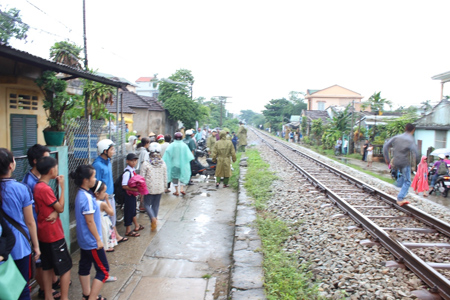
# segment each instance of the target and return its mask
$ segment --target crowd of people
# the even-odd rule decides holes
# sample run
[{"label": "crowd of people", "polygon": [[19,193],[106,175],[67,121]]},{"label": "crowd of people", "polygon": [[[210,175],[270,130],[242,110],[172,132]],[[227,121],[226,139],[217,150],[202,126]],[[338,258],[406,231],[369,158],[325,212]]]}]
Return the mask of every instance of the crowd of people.
[{"label": "crowd of people", "polygon": [[[80,165],[69,175],[78,189],[75,200],[75,211],[77,240],[80,248],[80,258],[78,270],[83,299],[105,299],[99,294],[104,282],[117,280],[115,276],[110,276],[106,253],[115,251],[115,247],[133,237],[139,237],[144,227],[137,222],[136,213],[138,196],[142,211],[147,213],[151,221],[151,231],[157,230],[158,214],[162,193],[169,193],[172,183],[175,196],[186,195],[186,185],[192,184],[190,163],[194,158],[194,154],[198,141],[206,139],[213,162],[217,162],[216,175],[218,188],[223,177],[223,187],[228,187],[231,170],[231,162],[236,160],[235,150],[245,151],[247,130],[242,123],[237,134],[225,128],[221,130],[186,130],[183,138],[183,129],[175,132],[173,140],[170,135],[157,135],[152,132],[149,137],[131,136],[126,144],[126,167],[120,177],[114,181],[111,162],[116,150],[113,140],[105,139],[98,142],[97,147],[99,155],[91,165]],[[64,210],[66,199],[64,199],[65,179],[58,171],[58,161],[50,155],[50,148],[37,144],[28,149],[27,156],[31,169],[20,183],[11,177],[16,165],[12,152],[4,148],[0,148],[0,266],[6,264],[17,289],[6,289],[0,285],[0,299],[30,299],[29,281],[34,277],[39,287],[38,298],[67,300],[71,282],[70,271],[73,265],[69,250],[65,240],[63,227],[59,216]],[[121,236],[116,226],[116,201],[123,201],[125,234]],[[56,180],[60,189],[58,198],[50,184],[50,180]],[[91,283],[90,271],[93,264],[96,274]],[[117,185],[123,190],[123,199],[119,197]]]}]

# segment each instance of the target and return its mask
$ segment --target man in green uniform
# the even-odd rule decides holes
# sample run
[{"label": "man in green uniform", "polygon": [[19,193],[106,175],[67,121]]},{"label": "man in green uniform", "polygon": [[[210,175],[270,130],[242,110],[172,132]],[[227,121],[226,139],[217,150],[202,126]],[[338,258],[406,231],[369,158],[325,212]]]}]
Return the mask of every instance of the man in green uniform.
[{"label": "man in green uniform", "polygon": [[230,178],[232,174],[231,169],[231,163],[230,156],[233,162],[237,161],[236,160],[236,156],[235,152],[234,147],[231,141],[226,139],[226,132],[222,130],[220,133],[220,140],[215,143],[212,153],[212,159],[214,162],[217,161],[216,172],[215,170],[216,182],[216,188],[218,188],[222,177],[224,176],[223,187],[228,187],[229,178]]},{"label": "man in green uniform", "polygon": [[245,152],[245,148],[247,144],[247,130],[244,126],[242,121],[238,123],[240,124],[240,126],[237,133],[238,137],[239,148],[238,149],[239,152]]},{"label": "man in green uniform", "polygon": [[213,149],[216,142],[216,138],[217,130],[213,129],[211,134],[207,139],[207,147],[209,150],[209,154],[211,154],[211,152]]}]

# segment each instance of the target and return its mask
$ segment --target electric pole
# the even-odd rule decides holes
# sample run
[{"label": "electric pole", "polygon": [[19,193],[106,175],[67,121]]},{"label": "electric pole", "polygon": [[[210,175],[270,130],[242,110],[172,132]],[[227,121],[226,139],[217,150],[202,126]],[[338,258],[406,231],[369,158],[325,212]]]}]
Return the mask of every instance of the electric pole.
[{"label": "electric pole", "polygon": [[355,110],[354,105],[354,99],[352,102],[352,117],[351,130],[349,140],[349,154],[353,153],[354,145],[353,135],[354,119],[354,114]]},{"label": "electric pole", "polygon": [[233,98],[229,96],[214,96],[212,97],[218,98],[218,99],[220,103],[220,127],[222,127],[223,110],[223,106],[226,102],[227,98]]}]

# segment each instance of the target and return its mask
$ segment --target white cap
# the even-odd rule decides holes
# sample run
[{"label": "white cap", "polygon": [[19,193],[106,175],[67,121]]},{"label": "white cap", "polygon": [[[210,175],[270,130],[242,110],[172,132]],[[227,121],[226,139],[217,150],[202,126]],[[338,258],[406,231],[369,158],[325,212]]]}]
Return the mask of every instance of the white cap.
[{"label": "white cap", "polygon": [[149,152],[154,153],[152,152],[156,152],[160,153],[161,151],[161,147],[159,143],[153,142],[152,142],[149,147]]},{"label": "white cap", "polygon": [[110,147],[115,145],[115,144],[112,140],[108,139],[103,139],[97,143],[97,149],[99,154],[103,154],[104,151],[109,149]]},{"label": "white cap", "polygon": [[186,131],[186,135],[192,135],[193,133],[193,131],[189,129],[189,130]]}]

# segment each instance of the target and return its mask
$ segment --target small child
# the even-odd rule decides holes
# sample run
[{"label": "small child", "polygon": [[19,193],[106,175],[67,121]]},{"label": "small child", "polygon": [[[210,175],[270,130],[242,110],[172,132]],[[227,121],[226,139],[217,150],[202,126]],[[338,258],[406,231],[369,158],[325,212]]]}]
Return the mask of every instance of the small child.
[{"label": "small child", "polygon": [[[131,237],[139,237],[140,235],[137,231],[143,230],[145,228],[143,226],[137,223],[136,214],[136,196],[130,195],[127,193],[125,193],[124,206],[124,225],[126,229],[125,235]],[[122,178],[122,183],[123,189],[131,191],[138,192],[138,188],[131,188],[128,186],[128,182],[136,173],[135,168],[138,162],[138,156],[133,153],[129,153],[126,158],[127,167],[124,170]],[[131,227],[134,222],[135,228],[132,232]]]},{"label": "small child", "polygon": [[[53,284],[53,272],[60,276],[61,292],[61,300],[68,300],[68,296],[70,281],[70,271],[72,267],[72,260],[66,243],[61,220],[58,217],[55,222],[48,222],[47,218],[54,210],[58,213],[63,213],[65,204],[64,193],[64,177],[58,174],[58,167],[56,158],[45,156],[38,160],[36,167],[40,175],[40,179],[36,184],[34,188],[34,198],[36,202],[36,206],[38,226],[38,238],[41,251],[41,258],[43,273],[44,290],[46,299],[53,299],[52,282]],[[53,190],[49,185],[49,180],[56,179],[59,184],[61,193],[60,194],[59,201],[55,196]]]},{"label": "small child", "polygon": [[373,145],[371,144],[369,144],[367,148],[367,167],[372,167],[373,157]]},{"label": "small child", "polygon": [[108,196],[106,192],[107,185],[101,181],[97,180],[97,181],[93,188],[91,188],[91,192],[93,192],[97,200],[97,203],[100,208],[101,214],[101,221],[103,242],[106,252],[114,252],[114,248],[117,244],[117,241],[112,223],[108,216],[111,216],[115,213],[109,201]]},{"label": "small child", "polygon": [[[86,300],[105,300],[102,296],[97,296],[101,289],[104,283],[109,278],[109,265],[103,248],[100,210],[90,190],[96,184],[95,169],[92,165],[79,165],[76,170],[70,173],[71,178],[74,179],[74,183],[79,187],[75,201],[75,210],[77,239],[80,247],[79,276],[82,289],[82,297]],[[93,263],[97,272],[91,286],[90,283],[90,270]]]}]

